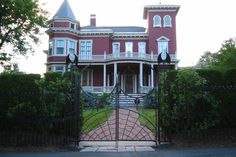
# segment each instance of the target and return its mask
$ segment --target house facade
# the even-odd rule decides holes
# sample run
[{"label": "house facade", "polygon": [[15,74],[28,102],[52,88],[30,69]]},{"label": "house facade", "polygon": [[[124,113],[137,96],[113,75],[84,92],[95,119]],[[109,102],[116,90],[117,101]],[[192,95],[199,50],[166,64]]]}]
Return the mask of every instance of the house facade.
[{"label": "house facade", "polygon": [[66,56],[70,53],[75,53],[78,57],[78,65],[79,69],[82,69],[89,64],[89,67],[81,73],[81,84],[84,90],[91,92],[110,92],[113,88],[116,82],[118,82],[123,90],[128,93],[146,93],[153,88],[157,78],[156,78],[155,74],[157,70],[157,57],[161,52],[165,52],[169,54],[171,58],[171,67],[174,68],[177,66],[176,37],[176,16],[180,7],[177,5],[152,5],[144,6],[143,15],[143,19],[147,21],[147,28],[135,26],[105,26],[101,27],[96,25],[96,15],[90,15],[90,24],[87,26],[81,26],[79,21],[75,17],[68,1],[64,0],[64,1],[53,18],[49,21],[49,29],[46,31],[49,36],[49,49],[46,51],[47,55],[47,72],[62,72],[66,71]]}]

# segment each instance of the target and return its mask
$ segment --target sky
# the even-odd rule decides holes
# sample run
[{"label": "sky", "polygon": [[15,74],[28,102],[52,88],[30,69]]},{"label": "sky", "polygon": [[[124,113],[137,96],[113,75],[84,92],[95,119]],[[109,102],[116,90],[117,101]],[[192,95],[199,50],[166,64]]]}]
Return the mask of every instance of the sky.
[{"label": "sky", "polygon": [[[236,4],[236,0],[223,0],[225,1],[217,0],[161,0],[161,4],[175,4],[181,6],[177,15],[177,19],[176,23],[177,27],[177,58],[180,60],[179,65],[180,67],[187,66],[192,66],[196,64],[202,54],[207,51],[216,52],[220,49],[222,43],[229,38],[236,37],[236,22],[235,18],[236,12],[235,8]],[[80,23],[81,26],[89,25],[90,18],[90,14],[96,14],[97,22],[97,26],[138,26],[147,27],[147,21],[143,19],[143,7],[146,5],[155,5],[160,3],[160,0],[68,0],[71,6],[75,16]],[[20,70],[29,73],[38,73],[42,74],[46,72],[46,55],[42,52],[48,48],[48,37],[45,32],[41,37],[41,43],[35,47],[36,52],[34,56],[29,56],[28,58],[18,57],[18,61]],[[49,18],[52,18],[64,0],[40,0],[43,5],[42,7],[49,12]]]}]

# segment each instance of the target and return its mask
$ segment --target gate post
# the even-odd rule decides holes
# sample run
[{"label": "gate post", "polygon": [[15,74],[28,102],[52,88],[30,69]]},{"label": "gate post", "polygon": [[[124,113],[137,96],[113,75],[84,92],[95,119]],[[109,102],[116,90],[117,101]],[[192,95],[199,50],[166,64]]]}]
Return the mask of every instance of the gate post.
[{"label": "gate post", "polygon": [[76,123],[76,139],[75,146],[78,147],[79,145],[80,140],[81,128],[81,122],[82,118],[81,120],[82,117],[81,112],[80,97],[80,74],[78,77],[77,74],[74,74],[75,86],[75,115],[76,121],[75,119]]},{"label": "gate post", "polygon": [[[161,139],[160,132],[161,134],[160,129],[161,131],[160,127],[162,126],[160,126],[161,122],[160,124],[161,116],[160,118],[161,111],[160,113],[161,105],[161,101],[160,97],[161,95],[160,91],[161,93],[160,83],[161,79],[160,81],[160,74],[162,70],[164,70],[164,68],[166,65],[169,66],[171,61],[170,55],[166,52],[162,52],[158,55],[157,59],[158,67],[158,83],[157,81],[158,85],[158,100],[157,105],[158,115],[157,119],[158,123],[157,121],[158,127],[158,141],[159,145],[161,144],[161,140],[160,137]],[[163,66],[163,69],[162,68]]]}]

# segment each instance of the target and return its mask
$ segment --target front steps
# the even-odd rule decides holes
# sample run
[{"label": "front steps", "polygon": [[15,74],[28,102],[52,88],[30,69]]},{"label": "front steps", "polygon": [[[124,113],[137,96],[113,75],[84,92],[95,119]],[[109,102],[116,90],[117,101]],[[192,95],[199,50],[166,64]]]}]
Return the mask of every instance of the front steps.
[{"label": "front steps", "polygon": [[[146,94],[128,94],[126,95],[122,93],[119,94],[119,100],[118,98],[119,104],[119,106],[122,107],[134,107],[138,105],[136,103],[135,105],[135,100],[137,101],[138,99],[139,103],[138,106],[142,104],[144,100],[143,97]],[[114,96],[112,99],[112,104],[115,105],[116,103],[116,99]]]}]

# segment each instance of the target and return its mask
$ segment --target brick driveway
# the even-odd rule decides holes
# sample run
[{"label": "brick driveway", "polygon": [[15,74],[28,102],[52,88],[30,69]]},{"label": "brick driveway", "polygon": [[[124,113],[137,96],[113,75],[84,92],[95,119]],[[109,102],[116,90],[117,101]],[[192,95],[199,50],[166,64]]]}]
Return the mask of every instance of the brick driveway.
[{"label": "brick driveway", "polygon": [[[118,133],[118,139],[122,141],[128,140],[135,141],[145,140],[143,141],[154,141],[155,139],[154,135],[151,130],[140,124],[138,112],[135,108],[127,108],[125,109],[119,109],[119,119],[117,124],[116,121],[116,111],[114,110],[112,114],[105,123],[100,126],[97,128],[87,133],[82,135],[82,140],[108,141],[112,140],[116,140],[116,131],[120,132]],[[115,129],[117,125],[118,129]]]}]

